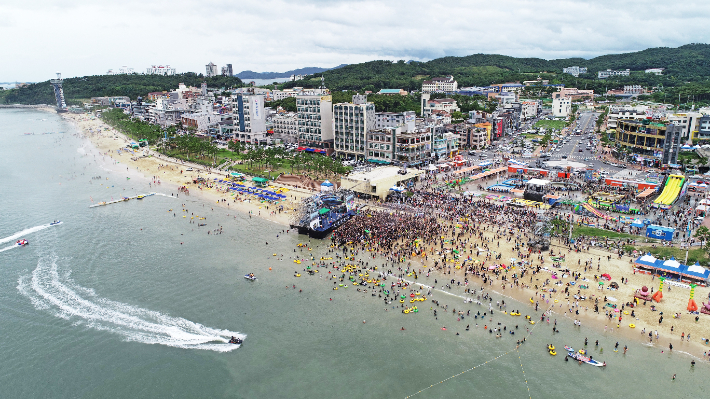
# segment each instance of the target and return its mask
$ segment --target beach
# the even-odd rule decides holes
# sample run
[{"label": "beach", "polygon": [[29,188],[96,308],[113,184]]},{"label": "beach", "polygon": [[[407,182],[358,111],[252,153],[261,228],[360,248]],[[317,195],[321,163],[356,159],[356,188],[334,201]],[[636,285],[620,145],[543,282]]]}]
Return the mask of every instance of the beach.
[{"label": "beach", "polygon": [[[586,300],[572,300],[559,293],[542,292],[542,283],[550,278],[554,270],[551,266],[552,261],[548,258],[546,269],[535,275],[532,282],[528,281],[524,288],[508,286],[505,290],[498,276],[492,275],[498,281],[490,287],[496,294],[509,296],[523,302],[533,299],[543,308],[549,307],[559,317],[571,322],[577,320],[593,325],[598,331],[644,342],[649,342],[648,333],[657,331],[659,338],[653,335],[653,345],[666,348],[672,342],[675,348],[682,348],[698,357],[710,347],[700,343],[700,339],[710,338],[710,326],[701,318],[699,322],[685,310],[689,297],[689,289],[666,284],[662,302],[656,304],[657,311],[650,310],[652,303],[631,308],[624,305],[632,301],[634,292],[644,286],[657,289],[659,281],[648,275],[634,273],[631,257],[614,255],[608,260],[610,253],[591,247],[588,251],[575,252],[558,243],[552,247],[557,256],[564,255],[565,261],[562,266],[581,276],[575,282],[590,287],[579,291],[579,295],[586,296]],[[201,165],[185,163],[148,150],[148,157],[137,157],[128,151],[121,151],[130,142],[128,138],[99,119],[85,114],[62,114],[62,117],[74,123],[93,144],[100,153],[119,164],[127,165],[127,172],[135,169],[151,182],[176,187],[185,186],[190,189],[190,195],[197,195],[218,206],[264,219],[288,227],[290,213],[298,204],[300,200],[314,194],[306,190],[289,187],[287,200],[279,204],[286,209],[282,212],[275,211],[275,206],[261,203],[254,198],[238,198],[214,189],[197,189],[191,180],[202,177],[209,181],[226,178],[225,174],[209,170]],[[520,252],[510,245],[505,243],[496,249],[503,260],[519,257]],[[492,244],[499,245],[502,239],[495,237],[503,232],[491,230],[496,226],[489,225],[482,235]],[[696,302],[701,303],[701,299],[708,298],[709,288],[698,286],[695,291]],[[576,279],[562,277],[553,281],[561,285],[547,285],[560,290]],[[418,262],[423,266],[433,267],[435,257]],[[607,287],[612,280],[620,284],[618,290],[611,290]],[[612,279],[604,282],[599,277],[603,274],[610,274]],[[599,300],[599,313],[593,312],[595,299]],[[454,275],[463,278],[463,271],[453,269]],[[691,341],[681,340],[681,334],[691,335]],[[615,304],[618,312],[614,308],[604,307],[605,303]],[[613,313],[614,318],[605,317],[605,310]],[[662,311],[665,320],[661,323],[657,322]],[[600,280],[605,283],[602,290],[598,289]],[[444,249],[450,252],[454,247],[450,245]],[[603,297],[610,297],[614,299],[604,302]],[[454,236],[449,236],[450,242],[455,243]],[[380,209],[375,204],[371,204],[372,209]],[[627,281],[622,285],[621,276]],[[184,171],[191,166],[193,171]],[[285,187],[274,183],[274,187]],[[585,271],[585,261],[589,265]],[[632,309],[635,317],[630,316]]]},{"label": "beach", "polygon": [[[658,288],[649,276],[634,276],[628,257],[604,262],[607,251],[583,249],[566,255],[561,269],[555,268],[546,251],[543,266],[537,254],[527,252],[525,223],[534,216],[522,210],[501,212],[494,202],[482,200],[466,205],[470,209],[461,213],[445,204],[432,203],[436,218],[418,248],[410,238],[419,235],[418,213],[399,213],[385,205],[369,201],[367,210],[337,231],[334,239],[315,240],[247,212],[217,205],[209,190],[188,196],[177,190],[182,180],[154,185],[152,175],[145,176],[131,161],[103,156],[85,133],[63,126],[70,122],[34,111],[0,112],[7,132],[2,162],[12,172],[1,177],[5,186],[18,188],[0,196],[0,205],[8,212],[0,236],[13,240],[19,233],[31,242],[24,248],[11,248],[0,254],[3,276],[0,295],[5,310],[0,318],[6,326],[1,365],[9,372],[0,377],[8,396],[85,397],[110,388],[115,396],[328,397],[419,397],[481,396],[525,397],[545,395],[552,398],[633,395],[640,390],[669,389],[673,373],[679,376],[673,389],[679,395],[697,396],[702,391],[707,362],[699,361],[705,349],[693,329],[691,343],[679,343],[685,324],[677,324],[671,315],[687,305],[687,289],[664,289],[664,299],[657,307],[667,316],[650,347],[639,330],[657,322],[657,312],[637,307],[636,329],[628,329],[629,315],[625,315],[620,329],[593,311],[593,300],[581,301],[578,316],[561,291],[573,278],[563,276],[561,269],[580,272],[575,288],[587,276],[591,287],[580,291],[590,299],[592,294],[616,298],[619,305],[629,300],[635,284]],[[587,349],[595,358],[608,363],[603,369],[564,361],[564,345]],[[593,274],[609,273],[621,289],[595,291]],[[87,207],[98,202],[155,191],[158,195],[96,208]],[[376,235],[340,244],[339,231],[361,234],[363,225]],[[39,366],[55,370],[38,383],[34,371]],[[64,131],[64,134],[24,136],[22,132]],[[231,335],[245,339],[241,346],[226,344]],[[556,288],[548,305],[543,288]],[[707,288],[696,288],[696,301],[707,295]],[[547,344],[557,346],[557,356],[548,355]],[[563,246],[554,240],[552,249],[557,257]],[[525,275],[520,277],[522,266],[510,259],[525,260]],[[584,272],[584,261],[592,257],[592,269]],[[672,322],[676,327],[673,335],[663,329]],[[243,276],[255,272],[257,280],[248,282]],[[690,322],[685,311],[678,322]],[[59,227],[46,224],[61,218]]]},{"label": "beach", "polygon": [[[210,169],[201,165],[170,158],[156,152],[141,148],[134,152],[126,150],[126,145],[132,142],[129,138],[99,119],[88,114],[75,114],[65,113],[60,116],[73,123],[93,145],[106,161],[124,165],[127,171],[136,171],[153,184],[163,185],[176,191],[176,195],[180,194],[177,189],[184,186],[189,190],[189,195],[197,195],[218,206],[264,219],[285,226],[290,226],[290,215],[301,199],[313,195],[308,190],[284,186],[274,182],[269,184],[276,188],[284,188],[288,190],[287,197],[276,206],[261,202],[255,197],[241,195],[228,191],[217,190],[215,179],[226,179],[228,173]],[[192,182],[200,177],[214,187],[199,187]],[[282,212],[277,210],[283,206]],[[193,171],[186,171],[189,167]]]}]

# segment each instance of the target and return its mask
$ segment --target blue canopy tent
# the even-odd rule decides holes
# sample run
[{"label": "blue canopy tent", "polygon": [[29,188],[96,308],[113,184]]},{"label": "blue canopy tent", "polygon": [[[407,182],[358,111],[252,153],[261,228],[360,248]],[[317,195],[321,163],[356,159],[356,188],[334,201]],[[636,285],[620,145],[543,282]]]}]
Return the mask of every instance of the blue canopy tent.
[{"label": "blue canopy tent", "polygon": [[672,256],[670,260],[662,261],[658,261],[656,264],[656,270],[659,271],[664,271],[664,272],[676,274],[680,276],[686,267],[682,265]]},{"label": "blue canopy tent", "polygon": [[710,278],[710,270],[706,269],[698,263],[694,265],[689,266],[683,271],[682,275],[691,279],[700,281],[705,282]]},{"label": "blue canopy tent", "polygon": [[644,227],[644,225],[643,221],[639,219],[635,219],[631,225],[632,227],[636,227],[640,228]]},{"label": "blue canopy tent", "polygon": [[635,260],[634,264],[641,268],[650,270],[654,270],[656,267],[657,263],[659,263],[658,259],[657,259],[649,253],[647,254],[642,256]]}]

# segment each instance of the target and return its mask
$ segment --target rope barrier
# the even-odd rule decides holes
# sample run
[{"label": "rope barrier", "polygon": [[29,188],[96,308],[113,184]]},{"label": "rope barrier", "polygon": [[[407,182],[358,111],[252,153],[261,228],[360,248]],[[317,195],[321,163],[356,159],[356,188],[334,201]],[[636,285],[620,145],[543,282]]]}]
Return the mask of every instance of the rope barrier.
[{"label": "rope barrier", "polygon": [[[520,345],[515,345],[517,346],[513,349],[485,362],[456,374],[430,386],[422,389],[415,393],[407,396],[403,399],[408,399],[413,397],[427,390],[457,377],[488,364],[501,358],[513,352],[518,352],[519,358],[521,362],[521,368],[523,368],[522,361],[520,357],[519,350]],[[536,324],[527,334],[527,336],[530,336],[536,327],[541,324]],[[530,399],[531,399],[530,390],[528,384],[527,379],[525,379],[526,387],[527,387]],[[553,307],[549,307],[543,314],[550,310]],[[523,370],[523,376],[524,374],[524,368]]]}]

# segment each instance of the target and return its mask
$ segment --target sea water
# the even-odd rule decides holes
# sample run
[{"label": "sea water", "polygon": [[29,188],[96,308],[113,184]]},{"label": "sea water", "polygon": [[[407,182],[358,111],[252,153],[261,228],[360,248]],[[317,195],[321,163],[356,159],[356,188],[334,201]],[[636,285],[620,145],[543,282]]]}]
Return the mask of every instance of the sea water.
[{"label": "sea water", "polygon": [[[632,397],[660,394],[675,397],[702,397],[708,386],[709,365],[701,361],[692,369],[682,344],[674,344],[675,353],[669,354],[664,343],[652,347],[584,326],[574,328],[571,319],[555,313],[560,333],[553,335],[551,325],[540,323],[517,351],[514,344],[533,326],[523,320],[496,312],[493,321],[517,332],[497,339],[482,327],[490,322],[472,317],[477,312],[487,312],[489,307],[463,303],[461,298],[435,291],[432,298],[448,305],[449,313],[440,308],[435,319],[430,301],[419,302],[420,313],[407,315],[353,286],[333,292],[326,268],[311,277],[289,259],[297,243],[311,242],[312,251],[298,251],[297,256],[328,256],[329,243],[283,232],[285,227],[217,207],[198,198],[180,195],[167,185],[150,187],[132,165],[116,164],[96,152],[87,140],[75,136],[75,129],[56,115],[35,110],[0,110],[0,360],[0,398],[73,397],[386,398],[499,397],[503,398]],[[608,363],[601,369],[564,361],[564,344],[582,349],[585,336],[594,358]],[[153,191],[161,195],[95,208],[90,204]],[[509,308],[540,318],[529,305],[494,295],[493,303],[504,298]],[[471,316],[459,321],[450,310],[471,310]],[[612,351],[616,341],[630,348],[627,354]],[[245,339],[242,346],[225,343],[233,335]],[[549,342],[557,347],[558,356],[550,356],[545,348]],[[31,241],[25,248],[12,245],[19,237]],[[242,276],[253,271],[259,279],[251,283]],[[416,281],[434,286],[434,275]],[[208,226],[189,223],[193,214]],[[596,339],[604,349],[603,355],[593,347]],[[221,226],[224,234],[206,234]],[[64,222],[56,226],[47,225],[56,218]],[[451,292],[463,296],[462,288]],[[298,269],[304,277],[293,277]]]}]

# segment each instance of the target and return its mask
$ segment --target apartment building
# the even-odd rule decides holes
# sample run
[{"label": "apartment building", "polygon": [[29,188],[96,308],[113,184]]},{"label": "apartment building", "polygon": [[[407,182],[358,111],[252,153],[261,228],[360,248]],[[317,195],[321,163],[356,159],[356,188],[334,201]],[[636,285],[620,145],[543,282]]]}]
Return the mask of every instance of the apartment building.
[{"label": "apartment building", "polygon": [[298,136],[298,130],[297,113],[283,113],[277,115],[272,118],[272,125],[274,138],[280,139],[286,143],[296,143]]},{"label": "apartment building", "polygon": [[608,69],[604,71],[598,71],[598,78],[600,79],[604,79],[615,76],[628,76],[630,75],[630,71],[629,69],[623,70],[614,70]]},{"label": "apartment building", "polygon": [[298,91],[291,89],[286,89],[282,90],[273,90],[271,94],[274,101],[282,100],[289,97],[296,97],[298,93]]},{"label": "apartment building", "polygon": [[580,90],[576,88],[560,88],[558,92],[552,93],[552,98],[566,98],[575,101],[594,98],[594,90]]},{"label": "apartment building", "polygon": [[645,73],[651,73],[659,76],[663,74],[664,68],[650,68],[645,70]]},{"label": "apartment building", "polygon": [[625,85],[623,88],[623,93],[626,95],[636,95],[645,93],[645,91],[642,86],[638,85]]},{"label": "apartment building", "polygon": [[396,163],[405,164],[412,166],[427,163],[431,160],[432,152],[432,134],[429,128],[422,128],[418,127],[410,132],[404,132],[396,136],[395,159]]},{"label": "apartment building", "polygon": [[333,114],[332,97],[327,90],[316,89],[316,90],[303,91],[296,96],[298,135],[298,141],[301,146],[322,149],[327,149],[326,154],[331,155],[333,151],[333,142],[334,138],[333,123]]},{"label": "apartment building", "polygon": [[266,140],[266,119],[264,107],[264,96],[259,94],[250,94],[238,93],[236,99],[236,117],[238,124],[235,134],[237,140],[246,143],[257,144]]},{"label": "apartment building", "polygon": [[710,116],[704,116],[704,115],[697,119],[699,120],[696,125],[696,129],[692,133],[692,139],[706,140],[710,140]]},{"label": "apartment building", "polygon": [[542,111],[541,100],[522,100],[520,103],[522,107],[521,116],[521,120],[526,120],[537,117]]},{"label": "apartment building", "polygon": [[402,126],[392,127],[377,128],[367,133],[367,160],[371,162],[383,164],[389,164],[395,162],[395,148],[397,144],[397,139],[402,133]]},{"label": "apartment building", "polygon": [[554,117],[566,117],[570,115],[571,109],[571,99],[567,98],[553,98],[552,111]]},{"label": "apartment building", "polygon": [[458,83],[455,81],[453,76],[449,75],[450,76],[433,78],[432,80],[427,80],[422,82],[422,93],[432,93],[437,92],[450,93],[458,91]]},{"label": "apartment building", "polygon": [[413,111],[398,112],[400,113],[390,112],[375,112],[375,129],[380,129],[405,125],[409,127],[404,129],[406,131],[411,130],[415,127],[416,113]]},{"label": "apartment building", "polygon": [[581,74],[586,74],[587,72],[587,68],[585,67],[573,66],[571,67],[563,68],[563,73],[570,74],[576,77],[578,77],[580,73]]},{"label": "apartment building", "polygon": [[333,105],[334,135],[334,148],[337,154],[349,158],[364,159],[367,151],[367,133],[375,128],[375,108],[374,104],[367,102],[367,97],[364,95],[353,95],[351,103],[341,103]]},{"label": "apartment building", "polygon": [[456,111],[461,111],[457,104],[456,100],[450,98],[436,99],[430,99],[430,94],[424,93],[421,96],[421,102],[422,116],[427,117],[435,110],[448,112],[450,114]]},{"label": "apartment building", "polygon": [[698,127],[699,120],[703,117],[703,114],[696,112],[678,112],[680,113],[667,114],[666,118],[668,122],[673,124],[679,128],[681,132],[681,138],[684,140],[688,140],[693,138],[693,132],[699,130]]},{"label": "apartment building", "polygon": [[630,107],[626,107],[612,106],[609,108],[609,112],[607,116],[607,129],[611,130],[616,129],[617,125],[617,121],[622,119],[631,120],[641,120],[647,118],[647,113],[648,107],[644,106]]},{"label": "apartment building", "polygon": [[176,69],[171,67],[170,65],[152,65],[151,67],[147,68],[146,73],[146,74],[151,75],[163,75],[168,76],[177,74],[176,73]]},{"label": "apartment building", "polygon": [[218,66],[211,62],[210,63],[206,65],[206,77],[213,77],[218,75],[218,71],[217,67]]}]

